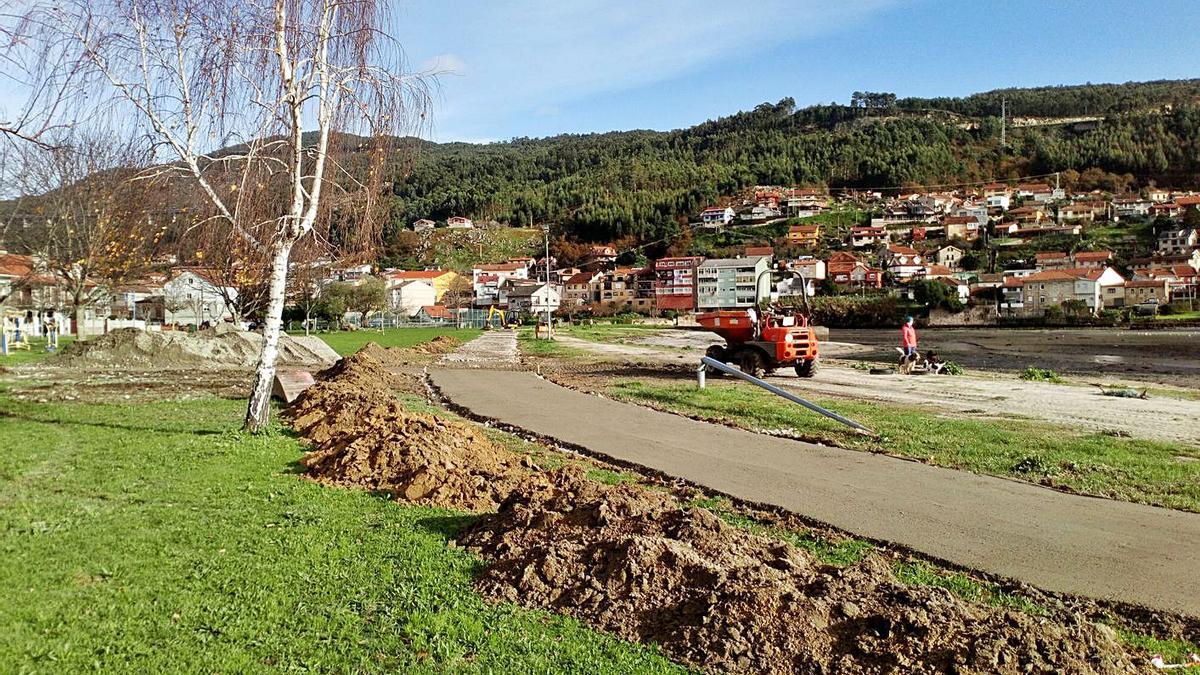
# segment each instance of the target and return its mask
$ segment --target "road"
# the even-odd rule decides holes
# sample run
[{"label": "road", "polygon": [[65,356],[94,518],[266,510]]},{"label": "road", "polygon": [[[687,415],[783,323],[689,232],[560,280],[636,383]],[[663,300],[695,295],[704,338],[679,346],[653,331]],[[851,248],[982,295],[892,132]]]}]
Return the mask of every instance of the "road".
[{"label": "road", "polygon": [[523,371],[440,369],[432,372],[432,380],[446,398],[482,417],[494,419],[625,462],[647,467],[751,502],[775,505],[863,537],[899,544],[949,562],[1023,581],[1047,590],[1126,602],[1200,617],[1200,586],[1197,582],[1196,561],[1200,560],[1200,514],[1066,494],[1025,483],[946,469],[884,456],[781,439],[696,421],[563,388]]}]

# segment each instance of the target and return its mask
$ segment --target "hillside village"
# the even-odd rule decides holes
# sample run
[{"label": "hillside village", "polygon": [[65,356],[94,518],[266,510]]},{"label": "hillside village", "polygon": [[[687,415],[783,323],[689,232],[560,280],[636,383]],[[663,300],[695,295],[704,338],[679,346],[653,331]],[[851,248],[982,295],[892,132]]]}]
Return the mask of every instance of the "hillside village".
[{"label": "hillside village", "polygon": [[[358,286],[376,278],[381,298],[357,311],[350,301],[342,319],[361,324],[364,314],[376,312],[395,322],[480,324],[493,307],[523,318],[555,311],[561,315],[630,313],[670,317],[714,309],[737,309],[807,295],[895,296],[915,310],[954,314],[949,323],[992,323],[1005,320],[1045,320],[1194,310],[1200,284],[1200,193],[1151,187],[1137,194],[1070,193],[1047,182],[990,183],[969,189],[885,195],[880,192],[759,186],[698,212],[687,234],[702,237],[740,235],[749,242],[723,258],[681,254],[624,265],[627,252],[614,245],[591,245],[585,258],[560,266],[554,256],[526,256],[459,269],[381,269],[369,264],[339,268],[326,262],[319,277],[292,295],[315,294],[336,284]],[[86,316],[94,333],[131,321],[180,326],[209,324],[240,317],[236,307],[238,290],[201,265],[179,266],[165,260],[160,272],[111,289],[94,288]],[[0,257],[0,289],[14,309],[63,308],[66,290],[31,257],[4,252]],[[423,218],[411,227],[422,238],[439,231],[482,232],[499,224],[478,225],[466,217],[452,217],[442,224]],[[1101,231],[1112,248],[1093,245]],[[60,326],[76,317],[59,315]]]}]

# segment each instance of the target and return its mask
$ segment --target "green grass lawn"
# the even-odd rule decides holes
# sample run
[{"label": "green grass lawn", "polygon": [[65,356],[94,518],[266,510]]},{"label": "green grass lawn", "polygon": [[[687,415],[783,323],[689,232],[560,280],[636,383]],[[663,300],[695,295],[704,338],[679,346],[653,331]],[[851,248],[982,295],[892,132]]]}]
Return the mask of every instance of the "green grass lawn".
[{"label": "green grass lawn", "polygon": [[[559,341],[540,339],[536,338],[532,328],[521,328],[518,334],[518,347],[522,353],[539,356],[548,356],[567,358],[596,358],[595,356],[584,350],[566,345]],[[572,333],[563,330],[560,334],[567,335]]]},{"label": "green grass lawn", "polygon": [[568,619],[505,605],[488,606],[473,592],[470,581],[480,562],[467,552],[446,547],[449,534],[468,520],[462,513],[400,506],[363,492],[320,487],[297,476],[298,442],[281,432],[257,437],[236,432],[244,403],[217,399],[131,405],[35,404],[0,396],[0,589],[0,672],[243,672],[277,670],[341,672],[665,672],[676,668],[650,650],[597,634]]},{"label": "green grass lawn", "polygon": [[911,408],[842,400],[819,400],[815,402],[863,424],[880,434],[880,440],[861,436],[831,420],[784,401],[767,392],[743,384],[710,380],[708,388],[700,391],[694,384],[656,385],[633,381],[615,383],[608,391],[616,398],[734,423],[752,429],[789,430],[847,448],[887,452],[973,472],[1040,481],[1094,495],[1200,512],[1200,448],[1161,442],[1084,433],[1032,422],[954,419]]},{"label": "green grass lawn", "polygon": [[[351,331],[315,334],[332,347],[341,356],[352,354],[370,342],[375,342],[384,347],[409,347],[432,339],[441,335],[451,335],[465,342],[478,337],[481,331],[477,329],[461,329],[437,327],[417,327],[413,328],[393,328],[381,330],[371,329]],[[302,335],[303,331],[291,333]]]},{"label": "green grass lawn", "polygon": [[615,324],[597,323],[592,325],[583,324],[574,326],[564,325],[559,329],[561,334],[590,341],[606,343],[627,342],[649,336],[655,331],[670,330],[667,326],[644,324]]},{"label": "green grass lawn", "polygon": [[1192,311],[1190,312],[1184,312],[1173,314],[1159,314],[1155,319],[1159,321],[1193,321],[1200,320],[1200,311]]},{"label": "green grass lawn", "polygon": [[[7,356],[0,355],[0,365],[23,365],[40,362],[54,353],[45,351],[45,340],[41,338],[29,338],[30,349],[12,349]],[[65,348],[75,339],[71,336],[60,336],[59,341],[59,351]]]}]

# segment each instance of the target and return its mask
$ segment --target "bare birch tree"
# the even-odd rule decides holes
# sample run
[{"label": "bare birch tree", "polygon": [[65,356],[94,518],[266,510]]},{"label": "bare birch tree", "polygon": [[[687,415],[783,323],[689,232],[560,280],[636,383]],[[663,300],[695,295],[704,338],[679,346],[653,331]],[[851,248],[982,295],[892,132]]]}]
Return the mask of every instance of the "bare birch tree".
[{"label": "bare birch tree", "polygon": [[[198,228],[220,220],[238,239],[262,253],[270,263],[263,344],[247,408],[245,428],[256,431],[267,425],[291,250],[321,223],[338,220],[340,244],[363,245],[377,238],[385,166],[393,152],[394,136],[422,121],[429,97],[425,76],[403,74],[399,49],[387,35],[388,7],[380,0],[118,0],[104,3],[66,0],[41,6],[24,15],[25,34],[54,49],[67,42],[78,47],[79,67],[87,71],[92,99],[131,110],[172,161],[155,172],[189,180],[208,202],[211,212],[189,225]],[[214,149],[235,144],[217,155]]]}]

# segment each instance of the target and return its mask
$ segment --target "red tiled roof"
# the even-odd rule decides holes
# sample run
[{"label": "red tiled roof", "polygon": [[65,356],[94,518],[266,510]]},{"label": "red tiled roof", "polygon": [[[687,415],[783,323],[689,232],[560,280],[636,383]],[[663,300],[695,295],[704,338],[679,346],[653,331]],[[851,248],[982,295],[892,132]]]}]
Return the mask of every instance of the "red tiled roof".
[{"label": "red tiled roof", "polygon": [[485,272],[513,272],[517,270],[526,268],[526,264],[517,263],[486,264],[478,265],[475,269]]},{"label": "red tiled roof", "polygon": [[747,247],[745,250],[745,256],[769,256],[774,255],[774,251],[773,247],[767,246],[761,246],[759,247]]},{"label": "red tiled roof", "polygon": [[387,278],[408,280],[427,279],[435,279],[450,273],[448,270],[397,270],[387,274]]},{"label": "red tiled roof", "polygon": [[422,309],[429,317],[436,319],[448,319],[452,318],[452,314],[445,306],[439,305],[434,305],[430,306],[423,306]]},{"label": "red tiled roof", "polygon": [[1065,252],[1035,252],[1035,260],[1047,260],[1064,259],[1068,258],[1068,254]]},{"label": "red tiled roof", "polygon": [[978,222],[976,218],[972,216],[948,216],[943,219],[942,223],[945,225],[955,225],[960,224],[964,225],[976,223]]},{"label": "red tiled roof", "polygon": [[0,256],[0,276],[15,277],[22,277],[30,274],[33,268],[32,257],[27,255],[11,254],[7,253]]},{"label": "red tiled roof", "polygon": [[1124,283],[1124,287],[1129,288],[1162,288],[1166,286],[1167,282],[1164,278],[1159,280],[1143,280],[1127,281]]},{"label": "red tiled roof", "polygon": [[582,285],[591,283],[594,278],[594,273],[588,272],[581,272],[572,276],[566,281],[566,285]]},{"label": "red tiled roof", "polygon": [[899,255],[919,255],[918,251],[910,247],[892,244],[888,246],[888,252]]},{"label": "red tiled roof", "polygon": [[1072,274],[1064,270],[1047,270],[1024,277],[1024,281],[1074,281],[1078,275]]},{"label": "red tiled roof", "polygon": [[1094,252],[1076,252],[1073,257],[1077,261],[1091,261],[1102,262],[1111,259],[1113,255],[1111,251],[1096,251]]}]

